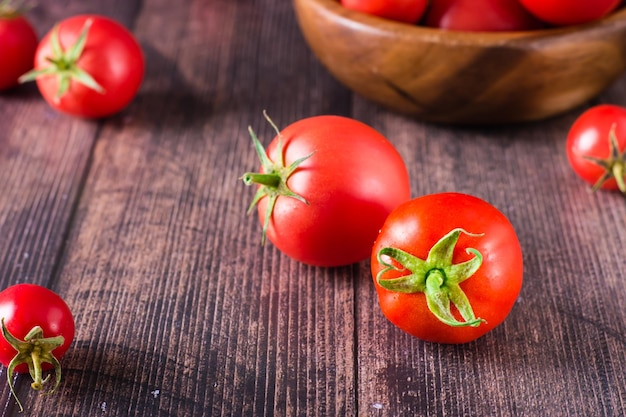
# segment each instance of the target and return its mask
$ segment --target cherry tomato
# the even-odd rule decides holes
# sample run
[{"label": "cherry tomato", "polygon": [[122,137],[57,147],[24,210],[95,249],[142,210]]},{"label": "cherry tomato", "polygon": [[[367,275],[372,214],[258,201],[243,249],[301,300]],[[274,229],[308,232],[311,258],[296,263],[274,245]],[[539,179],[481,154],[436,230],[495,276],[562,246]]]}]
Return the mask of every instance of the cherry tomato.
[{"label": "cherry tomato", "polygon": [[250,132],[262,164],[260,173],[245,173],[243,179],[246,184],[260,184],[250,209],[258,203],[258,213],[263,226],[263,233],[282,252],[303,263],[320,266],[333,266],[346,265],[368,258],[379,228],[393,208],[410,198],[410,187],[407,169],[399,153],[385,137],[370,126],[350,118],[326,115],[302,119],[290,125],[281,132],[273,125],[278,134],[270,144],[266,152],[250,128]]},{"label": "cherry tomato", "polygon": [[4,90],[18,85],[18,78],[25,73],[33,68],[33,62],[38,42],[37,34],[27,19],[17,11],[1,4],[0,6],[0,90]]},{"label": "cherry tomato", "polygon": [[341,4],[345,7],[350,9],[369,14],[401,22],[410,23],[415,23],[419,21],[423,15],[428,5],[428,0],[341,0]]},{"label": "cherry tomato", "polygon": [[567,136],[566,149],[569,163],[577,175],[585,181],[593,185],[593,189],[620,190],[626,194],[626,108],[620,106],[604,104],[592,107],[580,115],[573,124]]},{"label": "cherry tomato", "polygon": [[29,372],[33,379],[32,388],[40,391],[47,380],[43,378],[43,371],[54,368],[56,376],[56,383],[50,392],[54,391],[60,383],[61,377],[61,369],[58,361],[66,352],[74,338],[75,326],[70,309],[61,297],[52,291],[42,286],[31,284],[17,284],[0,292],[0,318],[3,337],[0,338],[0,361],[8,370],[7,374],[11,392],[15,395],[12,383],[14,372],[21,373]]},{"label": "cherry tomato", "polygon": [[504,321],[518,297],[522,285],[523,263],[521,247],[512,225],[502,213],[489,203],[476,197],[458,193],[438,193],[424,196],[411,200],[397,207],[387,218],[373,247],[371,259],[371,269],[382,312],[395,325],[404,331],[425,341],[455,344],[469,342],[487,333]]},{"label": "cherry tomato", "polygon": [[34,71],[21,78],[22,82],[35,79],[42,96],[54,108],[65,113],[88,118],[99,118],[109,116],[122,110],[130,103],[137,93],[144,75],[144,60],[143,53],[136,39],[127,29],[114,20],[99,15],[79,15],[64,20],[58,24],[41,40],[36,53]]},{"label": "cherry tomato", "polygon": [[425,16],[425,25],[448,30],[467,31],[516,31],[538,29],[543,25],[515,0],[433,0]]},{"label": "cherry tomato", "polygon": [[622,0],[518,0],[522,5],[540,20],[554,25],[561,26],[580,24],[590,22],[601,18],[609,14],[617,8]]}]

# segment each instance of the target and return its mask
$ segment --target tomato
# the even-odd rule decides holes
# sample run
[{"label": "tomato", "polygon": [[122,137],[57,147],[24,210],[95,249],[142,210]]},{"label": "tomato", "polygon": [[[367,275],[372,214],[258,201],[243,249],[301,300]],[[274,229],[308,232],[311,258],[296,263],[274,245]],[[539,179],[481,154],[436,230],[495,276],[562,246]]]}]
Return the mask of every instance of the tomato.
[{"label": "tomato", "polygon": [[341,4],[345,7],[350,9],[369,14],[401,22],[410,23],[415,23],[419,21],[423,15],[428,5],[428,0],[341,0]]},{"label": "tomato", "polygon": [[18,78],[29,70],[33,68],[33,61],[38,43],[38,38],[34,29],[28,20],[17,11],[9,8],[4,2],[0,4],[0,64],[0,90],[4,90],[18,85]]},{"label": "tomato", "polygon": [[518,0],[522,5],[534,15],[541,20],[554,25],[561,26],[581,24],[593,21],[601,18],[609,14],[617,8],[622,0]]},{"label": "tomato", "polygon": [[281,251],[292,258],[307,264],[319,266],[334,266],[347,265],[367,258],[380,227],[393,208],[410,198],[410,187],[407,169],[399,153],[384,136],[368,125],[347,117],[326,115],[301,119],[281,131],[272,123],[277,135],[265,151],[251,128],[251,135],[262,164],[260,173],[246,173],[243,177],[244,183],[260,185],[249,210],[258,204],[258,214],[263,226],[263,238],[267,237]]},{"label": "tomato", "polygon": [[88,118],[101,118],[117,113],[126,107],[135,96],[141,84],[145,68],[143,53],[136,39],[127,29],[114,20],[99,15],[79,15],[64,20],[55,26],[40,42],[36,52],[34,71],[21,78],[22,82],[35,79],[42,96],[54,108],[65,113]]},{"label": "tomato", "polygon": [[523,259],[519,241],[511,223],[498,209],[482,199],[462,193],[438,193],[415,198],[397,207],[386,220],[372,249],[371,268],[381,309],[389,321],[404,331],[424,341],[455,344],[472,341],[494,329],[507,317],[521,290],[523,274]]},{"label": "tomato", "polygon": [[52,291],[42,286],[31,284],[17,284],[0,292],[0,319],[2,323],[2,332],[3,336],[0,340],[0,361],[8,370],[7,374],[11,392],[15,395],[12,383],[14,372],[21,373],[30,372],[33,379],[32,387],[40,391],[47,380],[42,377],[42,371],[54,368],[56,377],[55,385],[50,392],[54,391],[60,383],[61,375],[61,369],[58,359],[62,357],[73,341],[75,329],[74,321],[70,309],[61,297]]},{"label": "tomato", "polygon": [[515,0],[432,0],[431,5],[426,14],[424,25],[448,30],[467,31],[516,31],[536,29],[542,27],[541,23],[535,18]]},{"label": "tomato", "polygon": [[568,133],[566,144],[566,149],[568,160],[575,173],[586,182],[593,185],[593,189],[620,190],[626,194],[626,108],[620,106],[603,104],[592,107],[585,111],[575,120]]}]

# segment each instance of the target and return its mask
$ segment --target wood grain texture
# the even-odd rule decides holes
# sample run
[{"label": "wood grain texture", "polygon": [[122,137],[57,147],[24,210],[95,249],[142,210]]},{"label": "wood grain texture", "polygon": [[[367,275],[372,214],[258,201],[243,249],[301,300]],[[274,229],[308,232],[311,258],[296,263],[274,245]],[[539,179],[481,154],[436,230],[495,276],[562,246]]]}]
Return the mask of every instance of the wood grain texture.
[{"label": "wood grain texture", "polygon": [[[30,15],[41,29],[66,15],[91,10],[117,18],[135,32],[146,54],[147,76],[136,100],[123,113],[102,121],[81,120],[52,112],[31,84],[0,96],[0,284],[4,287],[17,282],[36,282],[50,287],[64,297],[76,315],[76,342],[63,359],[64,379],[58,392],[46,398],[31,392],[27,377],[17,377],[18,393],[28,409],[21,415],[84,416],[561,416],[619,417],[626,408],[626,320],[623,249],[626,245],[626,202],[621,194],[593,193],[571,173],[563,148],[567,130],[582,108],[540,123],[489,128],[465,128],[426,124],[386,110],[342,88],[314,57],[300,34],[291,3],[268,0],[204,0],[121,2],[70,0],[37,6]],[[265,108],[280,127],[317,113],[348,115],[371,125],[390,138],[408,164],[414,196],[441,191],[464,191],[490,201],[512,220],[524,249],[525,281],[520,299],[503,325],[475,342],[460,346],[428,344],[404,334],[387,322],[378,307],[367,261],[343,268],[315,268],[291,261],[270,244],[261,247],[258,218],[244,215],[253,193],[238,178],[259,165],[246,128],[251,125],[265,144],[274,134],[262,116]],[[594,101],[626,105],[626,77]],[[1,416],[19,415],[5,383],[0,384]]]}]

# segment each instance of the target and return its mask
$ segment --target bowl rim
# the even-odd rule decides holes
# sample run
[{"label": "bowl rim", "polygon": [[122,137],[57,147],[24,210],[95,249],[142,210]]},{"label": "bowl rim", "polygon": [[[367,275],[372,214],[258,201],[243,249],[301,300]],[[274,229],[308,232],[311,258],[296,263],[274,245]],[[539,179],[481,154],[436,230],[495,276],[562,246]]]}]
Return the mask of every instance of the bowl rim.
[{"label": "bowl rim", "polygon": [[620,7],[605,17],[588,23],[573,25],[521,31],[463,31],[447,30],[395,21],[349,9],[340,4],[340,0],[292,0],[296,3],[309,3],[318,8],[323,12],[340,20],[342,25],[364,30],[374,31],[391,36],[430,38],[434,42],[475,45],[480,44],[491,45],[503,43],[536,41],[543,42],[550,40],[560,41],[581,36],[588,36],[594,32],[599,31],[604,32],[613,26],[626,27],[626,5]]}]

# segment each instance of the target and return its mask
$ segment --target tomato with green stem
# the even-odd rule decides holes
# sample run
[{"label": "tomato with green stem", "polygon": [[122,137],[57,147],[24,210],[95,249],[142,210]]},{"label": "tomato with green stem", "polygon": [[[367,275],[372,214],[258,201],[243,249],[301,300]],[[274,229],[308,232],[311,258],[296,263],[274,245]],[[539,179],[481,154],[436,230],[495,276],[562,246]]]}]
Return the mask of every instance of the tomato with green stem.
[{"label": "tomato with green stem", "polygon": [[33,62],[38,43],[38,37],[33,27],[18,7],[14,6],[10,0],[0,1],[0,90],[5,90],[18,85],[18,80],[20,76],[33,68]]},{"label": "tomato with green stem", "polygon": [[137,93],[143,78],[145,67],[143,52],[139,44],[131,32],[115,20],[100,15],[77,15],[64,20],[57,24],[40,42],[36,52],[34,70],[22,76],[19,82],[36,81],[39,90],[46,101],[58,111],[86,118],[100,118],[112,115],[122,110],[130,103]]},{"label": "tomato with green stem", "polygon": [[379,228],[393,208],[410,198],[410,188],[408,172],[401,155],[385,137],[373,128],[359,121],[341,116],[325,115],[301,119],[281,130],[266,116],[276,132],[276,136],[265,150],[251,128],[250,133],[261,164],[261,172],[248,172],[241,177],[246,184],[258,186],[249,211],[257,207],[259,218],[263,226],[262,241],[267,237],[277,248],[290,257],[307,264],[319,266],[337,266],[351,264],[368,258]]},{"label": "tomato with green stem", "polygon": [[371,270],[381,309],[389,321],[404,331],[422,340],[441,343],[464,343],[477,339],[501,324],[510,312],[521,290],[523,275],[523,260],[521,247],[513,226],[503,213],[487,202],[474,196],[458,193],[437,193],[416,198],[398,206],[387,218],[372,249]]},{"label": "tomato with green stem", "polygon": [[589,108],[578,117],[572,125],[568,133],[566,144],[566,150],[569,163],[576,174],[582,179],[592,185],[592,189],[619,190],[626,195],[626,108],[615,105],[603,104]]},{"label": "tomato with green stem", "polygon": [[33,284],[16,284],[0,292],[0,317],[2,336],[0,340],[0,362],[6,367],[9,386],[21,410],[23,406],[15,394],[13,383],[14,373],[30,373],[33,380],[31,387],[36,390],[42,390],[45,384],[49,381],[50,375],[44,377],[44,372],[53,369],[55,374],[55,384],[47,393],[53,392],[61,382],[61,368],[59,360],[65,353],[73,341],[75,329],[74,319],[68,306],[60,296],[47,288]]}]

